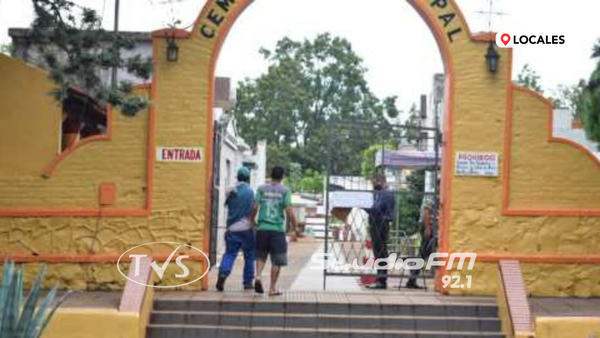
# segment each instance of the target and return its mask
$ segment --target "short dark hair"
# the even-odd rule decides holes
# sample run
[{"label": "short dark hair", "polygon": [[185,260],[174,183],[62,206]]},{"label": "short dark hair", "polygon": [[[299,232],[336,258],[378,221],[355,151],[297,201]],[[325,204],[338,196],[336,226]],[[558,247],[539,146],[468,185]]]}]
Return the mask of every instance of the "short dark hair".
[{"label": "short dark hair", "polygon": [[273,166],[271,173],[271,177],[273,180],[280,181],[282,180],[285,172],[283,168],[280,166],[275,166],[274,168]]},{"label": "short dark hair", "polygon": [[385,174],[381,172],[377,172],[372,176],[372,180],[377,181],[382,181],[386,182],[387,180],[386,176]]}]

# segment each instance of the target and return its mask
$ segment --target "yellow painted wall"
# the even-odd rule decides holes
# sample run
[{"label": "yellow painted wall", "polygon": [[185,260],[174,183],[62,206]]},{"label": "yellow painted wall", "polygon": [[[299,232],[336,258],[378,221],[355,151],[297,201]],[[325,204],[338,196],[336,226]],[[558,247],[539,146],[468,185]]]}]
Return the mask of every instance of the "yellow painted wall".
[{"label": "yellow painted wall", "polygon": [[[521,91],[516,91],[514,99],[515,107],[513,118],[513,150],[511,166],[511,207],[518,208],[556,208],[560,209],[577,208],[591,209],[600,207],[600,167],[581,151],[567,144],[555,142],[548,142],[548,130],[550,123],[547,108],[543,101],[534,98]],[[584,225],[578,227],[580,231],[595,228],[596,232],[588,234],[596,236],[576,236],[582,240],[600,238],[600,222],[595,219],[588,226]],[[573,219],[569,222],[578,221]]]},{"label": "yellow painted wall", "polygon": [[112,141],[99,141],[90,143],[77,150],[60,164],[51,179],[45,179],[41,176],[43,169],[58,155],[61,114],[60,110],[49,93],[53,86],[46,73],[21,61],[0,55],[0,71],[2,75],[0,82],[0,148],[4,155],[0,157],[0,209],[13,208],[81,208],[85,207],[94,208],[98,206],[98,186],[100,182],[118,181],[118,195],[115,207],[132,208],[142,208],[145,203],[147,120],[147,115],[144,111],[134,118],[128,118],[118,112],[114,112],[113,135]]},{"label": "yellow painted wall", "polygon": [[207,114],[207,94],[208,79],[199,75],[206,72],[208,55],[207,47],[192,39],[179,40],[179,62],[167,62],[163,52],[166,48],[164,39],[154,39],[158,49],[156,71],[159,80],[158,84],[156,105],[157,109],[157,126],[156,145],[170,147],[174,146],[193,147],[202,146],[204,160],[203,164],[193,163],[177,163],[157,162],[155,166],[154,193],[154,210],[168,210],[177,215],[177,225],[182,231],[187,239],[186,243],[202,249],[202,234],[205,224],[205,214],[208,198],[206,193],[209,185],[207,175],[209,162],[207,158],[209,124],[213,121]]},{"label": "yellow painted wall", "polygon": [[[523,279],[526,286],[526,290],[529,295],[544,297],[580,297],[584,298],[591,297],[597,297],[600,293],[600,284],[598,280],[600,273],[600,265],[572,264],[550,264],[522,263]],[[466,275],[473,275],[472,289],[450,289],[451,294],[466,294],[489,295],[491,291],[495,290],[498,276],[497,271],[497,263],[488,263],[480,262],[475,264],[474,270],[451,271],[452,275],[461,275],[461,284],[466,284]]]},{"label": "yellow painted wall", "polygon": [[[146,179],[148,115],[145,111],[130,119],[116,110],[113,115],[113,133],[111,141],[95,141],[81,147],[62,161],[49,179],[42,178],[42,171],[58,154],[60,126],[60,111],[49,94],[53,86],[44,72],[15,59],[0,55],[0,151],[7,156],[0,156],[0,210],[23,209],[33,210],[37,208],[60,209],[98,208],[98,187],[101,182],[115,182],[117,186],[116,204],[105,208],[120,208],[143,209],[146,204]],[[181,173],[193,167],[203,170],[204,166],[184,164],[176,175],[166,178],[160,177],[157,191],[161,195],[149,217],[0,217],[0,254],[20,254],[24,255],[65,254],[81,255],[98,254],[121,254],[133,246],[153,241],[172,241],[202,247],[203,209],[199,202],[205,201],[204,189],[189,189],[203,184],[196,171],[186,174]],[[115,263],[51,263],[45,283],[49,286],[59,281],[67,287],[75,289],[121,289],[126,281],[118,272]],[[30,277],[34,276],[39,264],[25,264]],[[157,164],[157,171],[170,172],[172,164]],[[175,132],[173,139],[180,139],[184,131]],[[187,288],[200,288],[200,282]],[[201,271],[202,263],[193,263]],[[162,122],[168,124],[170,118]]]},{"label": "yellow painted wall", "polygon": [[[600,255],[600,217],[508,217],[502,215],[501,179],[480,179],[454,178],[453,207],[453,221],[451,225],[451,249],[456,252],[468,252],[506,254],[552,255]],[[510,207],[522,209],[547,209],[598,208],[600,204],[600,169],[584,152],[567,145],[548,141],[548,130],[549,116],[546,104],[539,98],[514,90],[513,142],[512,146]],[[523,264],[524,281],[530,294],[540,296],[572,296],[583,297],[600,296],[600,265],[588,264],[529,264]],[[492,286],[486,282],[481,286],[474,287],[471,292],[479,294],[490,294]],[[464,271],[460,275],[474,274],[474,286],[485,279],[485,273],[475,274]],[[476,263],[484,271],[494,270],[494,263]],[[467,131],[466,127],[460,127],[462,131],[455,133],[455,138],[462,139]],[[466,292],[461,290],[452,290],[453,294]]]},{"label": "yellow painted wall", "polygon": [[[0,158],[1,178],[8,180],[25,176],[39,176],[41,169],[35,162],[50,163],[59,148],[59,131],[61,120],[60,109],[54,103],[51,97],[47,94],[52,88],[51,84],[46,80],[46,74],[15,59],[12,59],[0,53],[0,74],[2,74],[0,82],[0,153],[4,154]],[[0,188],[6,185],[0,182]],[[24,95],[25,88],[28,94]]]},{"label": "yellow painted wall", "polygon": [[567,337],[572,338],[585,338],[600,337],[600,318],[588,317],[538,317],[536,320],[536,338],[563,338]]},{"label": "yellow painted wall", "polygon": [[[600,254],[600,217],[509,217],[503,215],[502,207],[503,177],[493,178],[459,177],[451,175],[451,212],[449,226],[449,247],[451,252],[471,252],[493,254],[564,254],[579,255]],[[515,207],[525,206],[533,208],[600,208],[600,169],[583,152],[564,144],[547,144],[548,118],[547,108],[537,97],[525,96],[515,90],[514,99],[513,144],[512,153],[513,161],[511,186],[514,190],[511,201]],[[500,49],[501,64],[497,74],[492,75],[487,71],[484,59],[488,43],[472,41],[462,34],[450,46],[454,68],[454,103],[452,133],[453,141],[452,166],[457,151],[497,152],[504,159],[504,139],[510,71],[510,56],[507,49]],[[523,268],[528,291],[533,295],[578,296],[600,296],[600,276],[596,265],[524,264]],[[463,271],[461,275],[473,275],[473,289],[450,290],[453,293],[464,293],[493,295],[495,291],[494,273],[496,264],[478,262],[473,272]],[[443,14],[441,10],[433,9],[432,16]]]},{"label": "yellow painted wall", "polygon": [[78,338],[82,337],[97,338],[128,338],[143,337],[139,327],[140,320],[138,315],[134,313],[121,313],[115,309],[93,309],[85,308],[81,309],[73,308],[66,308],[64,309],[59,309],[42,336],[44,338]]}]

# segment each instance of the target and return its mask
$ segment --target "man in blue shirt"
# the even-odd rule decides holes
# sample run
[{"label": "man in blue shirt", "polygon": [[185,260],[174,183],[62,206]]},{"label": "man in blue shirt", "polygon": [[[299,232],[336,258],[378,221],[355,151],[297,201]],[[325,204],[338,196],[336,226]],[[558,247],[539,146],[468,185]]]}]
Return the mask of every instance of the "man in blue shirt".
[{"label": "man in blue shirt", "polygon": [[254,265],[255,257],[255,242],[253,226],[251,219],[251,215],[254,203],[254,193],[252,189],[249,185],[250,175],[250,171],[245,167],[241,167],[237,173],[237,178],[238,182],[234,188],[227,192],[225,205],[228,207],[227,226],[227,230],[225,234],[226,251],[223,256],[219,270],[218,280],[216,285],[217,291],[223,291],[226,279],[230,274],[240,248],[243,249],[244,261],[243,285],[245,290],[249,289],[253,289]]},{"label": "man in blue shirt", "polygon": [[[365,210],[369,216],[369,234],[371,238],[373,252],[375,259],[386,259],[389,257],[387,246],[389,239],[389,234],[390,224],[394,221],[395,215],[395,194],[391,191],[387,190],[386,176],[382,173],[376,173],[372,180],[374,191],[374,199],[372,207]],[[367,286],[370,289],[387,289],[387,269],[381,268],[377,270],[377,282]]]}]

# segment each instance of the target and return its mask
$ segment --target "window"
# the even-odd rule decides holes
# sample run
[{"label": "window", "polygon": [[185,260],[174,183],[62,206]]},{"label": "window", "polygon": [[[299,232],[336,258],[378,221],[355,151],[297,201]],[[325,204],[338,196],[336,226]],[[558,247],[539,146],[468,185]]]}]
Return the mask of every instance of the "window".
[{"label": "window", "polygon": [[74,145],[78,141],[85,138],[106,133],[107,125],[107,112],[106,108],[93,99],[86,95],[86,94],[75,89],[68,89],[67,96],[63,101],[63,113],[61,133],[61,151],[64,151]]}]

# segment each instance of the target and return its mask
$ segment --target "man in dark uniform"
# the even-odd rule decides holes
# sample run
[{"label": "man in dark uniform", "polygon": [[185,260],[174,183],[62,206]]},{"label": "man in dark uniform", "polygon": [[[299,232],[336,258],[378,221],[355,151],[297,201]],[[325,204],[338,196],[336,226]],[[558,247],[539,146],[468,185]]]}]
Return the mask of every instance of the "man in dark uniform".
[{"label": "man in dark uniform", "polygon": [[[395,197],[393,192],[387,190],[386,176],[382,173],[376,173],[372,180],[374,192],[374,198],[372,207],[365,210],[369,216],[369,232],[372,243],[372,248],[375,259],[387,259],[389,255],[387,248],[389,237],[390,224],[393,222],[395,214]],[[378,278],[376,282],[367,286],[370,289],[387,289],[387,279],[388,271],[384,268],[377,268],[377,274]]]}]

